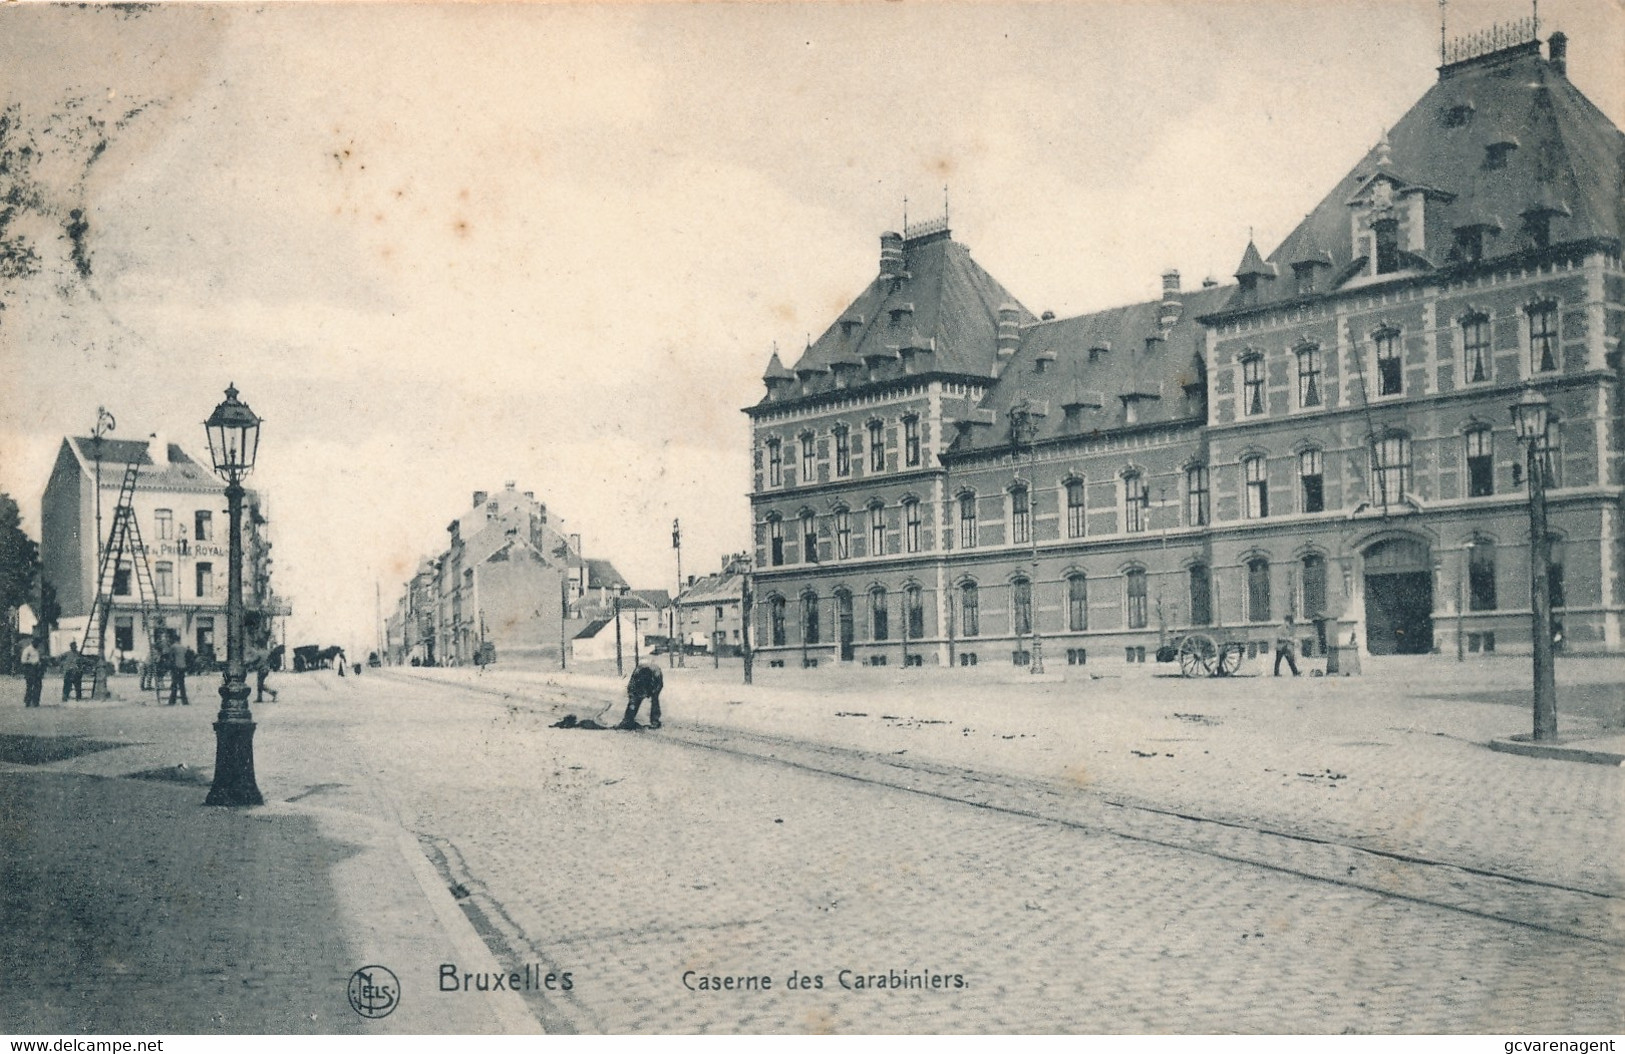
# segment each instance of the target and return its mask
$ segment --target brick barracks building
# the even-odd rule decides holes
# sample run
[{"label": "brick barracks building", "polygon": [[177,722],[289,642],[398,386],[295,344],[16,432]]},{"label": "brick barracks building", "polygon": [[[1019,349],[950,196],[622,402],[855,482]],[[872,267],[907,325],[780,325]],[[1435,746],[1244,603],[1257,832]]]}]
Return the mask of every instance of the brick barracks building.
[{"label": "brick barracks building", "polygon": [[1145,660],[1161,641],[1195,626],[1219,639],[1270,642],[1284,614],[1327,619],[1326,635],[1372,654],[1528,651],[1530,619],[1528,495],[1509,408],[1528,384],[1549,399],[1551,598],[1567,652],[1619,651],[1625,591],[1621,521],[1625,452],[1619,391],[1625,287],[1619,252],[1625,202],[1625,137],[1566,79],[1564,35],[1552,33],[1544,55],[1532,21],[1449,55],[1436,83],[1268,257],[1248,243],[1232,283],[1185,290],[1176,271],[1162,275],[1161,298],[1072,318],[1035,317],[952,240],[946,217],[882,236],[878,275],[789,369],[773,354],[752,419],[755,604],[752,642],[767,665],[1028,663],[1035,622],[1050,665]]}]

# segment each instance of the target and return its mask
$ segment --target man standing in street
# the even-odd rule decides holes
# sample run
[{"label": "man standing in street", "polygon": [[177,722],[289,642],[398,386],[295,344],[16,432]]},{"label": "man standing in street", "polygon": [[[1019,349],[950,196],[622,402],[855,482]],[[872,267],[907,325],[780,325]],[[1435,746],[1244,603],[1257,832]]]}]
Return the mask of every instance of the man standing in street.
[{"label": "man standing in street", "polygon": [[82,700],[82,679],[83,669],[77,642],[69,642],[69,651],[63,658],[63,671],[62,698],[64,702],[68,701],[70,690],[76,700]]},{"label": "man standing in street", "polygon": [[1296,645],[1296,626],[1294,616],[1289,611],[1285,617],[1276,641],[1275,659],[1273,675],[1280,676],[1280,667],[1283,657],[1287,663],[1293,676],[1299,676],[1300,672],[1296,664],[1294,652]]},{"label": "man standing in street", "polygon": [[41,703],[42,686],[44,675],[44,667],[41,654],[34,638],[30,636],[21,653],[20,661],[25,681],[24,707],[39,707]]},{"label": "man standing in street", "polygon": [[176,705],[177,697],[182,705],[189,705],[185,681],[187,670],[187,650],[181,642],[179,634],[172,631],[170,645],[167,654],[171,678],[170,695],[168,705]]}]

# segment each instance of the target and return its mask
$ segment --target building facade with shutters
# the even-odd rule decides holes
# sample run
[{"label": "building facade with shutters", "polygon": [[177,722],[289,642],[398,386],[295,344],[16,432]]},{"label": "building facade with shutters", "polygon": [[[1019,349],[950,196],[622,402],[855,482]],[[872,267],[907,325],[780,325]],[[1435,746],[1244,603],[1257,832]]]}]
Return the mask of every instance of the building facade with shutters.
[{"label": "building facade with shutters", "polygon": [[1545,445],[1553,559],[1549,588],[1564,651],[1619,651],[1625,598],[1621,521],[1625,447],[1619,391],[1625,294],[1619,247],[1625,217],[1625,137],[1567,80],[1564,36],[1553,33],[1544,54],[1530,22],[1451,51],[1434,85],[1270,255],[1248,243],[1233,283],[1184,290],[1175,271],[1164,275],[1159,299],[1068,319],[1036,318],[953,242],[946,218],[882,236],[878,276],[789,369],[773,354],[751,417],[756,649],[768,665],[1027,663],[1035,622],[1050,665],[1145,659],[1160,642],[1192,628],[1267,648],[1285,614],[1297,616],[1311,653],[1329,638],[1374,654],[1528,651],[1530,629],[1528,487],[1508,408],[1526,385],[1541,391],[1554,410]]}]

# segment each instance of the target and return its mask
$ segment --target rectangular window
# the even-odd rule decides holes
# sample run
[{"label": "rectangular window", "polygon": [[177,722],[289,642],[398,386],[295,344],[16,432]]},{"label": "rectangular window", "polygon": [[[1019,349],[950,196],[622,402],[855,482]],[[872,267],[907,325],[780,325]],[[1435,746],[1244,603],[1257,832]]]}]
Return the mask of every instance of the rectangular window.
[{"label": "rectangular window", "polygon": [[1320,352],[1318,347],[1303,347],[1297,351],[1299,405],[1305,408],[1321,406],[1321,377]]},{"label": "rectangular window", "polygon": [[1250,416],[1263,414],[1265,409],[1264,394],[1264,366],[1262,357],[1256,354],[1242,361],[1243,374],[1244,414]]},{"label": "rectangular window", "polygon": [[1128,627],[1132,629],[1144,628],[1148,625],[1147,576],[1145,570],[1134,569],[1127,572],[1126,581]]},{"label": "rectangular window", "polygon": [[908,466],[918,466],[920,462],[920,439],[918,418],[906,416],[903,420],[904,427],[905,461]]},{"label": "rectangular window", "polygon": [[961,618],[963,634],[968,637],[974,637],[979,635],[979,591],[975,583],[968,583],[961,587]]},{"label": "rectangular window", "polygon": [[1376,365],[1379,396],[1400,395],[1403,389],[1403,372],[1397,331],[1382,331],[1374,336],[1376,351]]},{"label": "rectangular window", "polygon": [[1149,488],[1142,480],[1138,473],[1128,473],[1123,478],[1125,501],[1125,532],[1136,533],[1146,531],[1148,524]]},{"label": "rectangular window", "polygon": [[1493,453],[1492,430],[1485,428],[1472,430],[1466,434],[1466,455],[1468,474],[1468,497],[1487,496],[1493,494]]},{"label": "rectangular window", "polygon": [[196,589],[196,597],[203,598],[211,596],[213,592],[212,563],[202,562],[195,565]]},{"label": "rectangular window", "polygon": [[1324,485],[1322,452],[1318,450],[1305,450],[1299,454],[1299,466],[1302,508],[1303,513],[1314,513],[1324,511]]},{"label": "rectangular window", "polygon": [[1087,580],[1082,574],[1075,574],[1067,579],[1068,592],[1069,630],[1074,631],[1087,631]]},{"label": "rectangular window", "polygon": [[1207,626],[1212,621],[1211,602],[1211,585],[1209,569],[1204,565],[1198,564],[1189,568],[1191,609],[1191,621],[1194,626]]},{"label": "rectangular window", "polygon": [[1465,379],[1471,383],[1488,381],[1490,374],[1491,332],[1488,317],[1481,315],[1474,315],[1462,320],[1464,351],[1463,367]]},{"label": "rectangular window", "polygon": [[198,618],[196,628],[196,649],[200,656],[212,657],[215,645],[215,618],[205,616]]},{"label": "rectangular window", "polygon": [[881,506],[870,507],[870,541],[869,552],[871,556],[885,555],[885,532],[884,511]]},{"label": "rectangular window", "polygon": [[818,545],[816,527],[816,522],[813,516],[809,515],[802,518],[803,551],[803,561],[808,563],[817,562],[818,558]]},{"label": "rectangular window", "polygon": [[1554,610],[1566,607],[1566,598],[1564,568],[1565,564],[1565,546],[1563,540],[1549,537],[1548,572],[1549,597],[1550,605]]},{"label": "rectangular window", "polygon": [[784,597],[774,597],[770,606],[771,634],[771,641],[774,646],[784,646],[786,642],[786,603]]},{"label": "rectangular window", "polygon": [[779,487],[783,482],[782,448],[781,441],[777,439],[771,439],[767,441],[768,461],[768,480],[769,486]]},{"label": "rectangular window", "polygon": [[156,563],[154,568],[155,590],[158,597],[169,597],[173,595],[174,587],[174,564],[168,561],[161,561]]},{"label": "rectangular window", "polygon": [[814,482],[816,478],[815,459],[816,447],[815,438],[809,435],[802,437],[800,441],[801,451],[801,461],[800,482],[805,485]]},{"label": "rectangular window", "polygon": [[960,516],[959,542],[961,548],[971,548],[976,546],[978,540],[976,498],[973,494],[961,495],[959,500]]},{"label": "rectangular window", "polygon": [[211,541],[213,537],[212,526],[212,512],[205,510],[198,510],[195,514],[195,522],[194,539],[198,542]]},{"label": "rectangular window", "polygon": [[889,624],[887,600],[887,596],[884,590],[876,589],[870,593],[871,605],[871,615],[872,641],[886,641],[889,637]]},{"label": "rectangular window", "polygon": [[769,521],[770,553],[770,562],[772,566],[781,566],[784,561],[784,545],[782,521],[776,519]]},{"label": "rectangular window", "polygon": [[835,431],[835,464],[837,476],[844,477],[849,475],[851,470],[850,451],[850,435],[848,430],[843,427]]},{"label": "rectangular window", "polygon": [[1469,546],[1469,609],[1475,611],[1497,609],[1495,545],[1487,541],[1478,541]]},{"label": "rectangular window", "polygon": [[1529,308],[1531,371],[1537,373],[1550,372],[1557,370],[1558,335],[1557,330],[1557,314],[1555,305],[1545,304]]},{"label": "rectangular window", "polygon": [[114,569],[113,592],[115,596],[129,596],[131,592],[131,568],[127,566],[119,566]]},{"label": "rectangular window", "polygon": [[1189,526],[1206,526],[1209,521],[1209,500],[1208,471],[1205,466],[1198,465],[1187,468],[1187,517]]},{"label": "rectangular window", "polygon": [[1011,505],[1012,542],[1018,544],[1028,543],[1031,539],[1031,521],[1028,489],[1018,487],[1010,493]]},{"label": "rectangular window", "polygon": [[1246,517],[1256,519],[1266,518],[1269,514],[1268,487],[1265,458],[1255,456],[1247,459],[1244,463],[1246,491]]},{"label": "rectangular window", "polygon": [[1085,533],[1086,512],[1085,507],[1085,484],[1079,480],[1071,480],[1066,483],[1067,507],[1067,523],[1068,537],[1073,538],[1083,537]]},{"label": "rectangular window", "polygon": [[169,509],[156,509],[155,513],[156,531],[156,539],[160,541],[172,540],[174,536],[173,512]]},{"label": "rectangular window", "polygon": [[132,616],[115,616],[114,641],[116,651],[129,652],[134,650],[134,625]]},{"label": "rectangular window", "polygon": [[1325,615],[1327,608],[1327,571],[1325,558],[1317,554],[1311,554],[1304,557],[1302,563],[1302,610],[1307,618],[1315,618]]},{"label": "rectangular window", "polygon": [[851,554],[851,529],[849,512],[845,509],[840,509],[835,512],[836,559],[849,559]]},{"label": "rectangular window", "polygon": [[1254,622],[1268,622],[1272,620],[1271,607],[1270,568],[1267,560],[1258,558],[1248,562],[1248,620]]},{"label": "rectangular window", "polygon": [[820,642],[821,633],[819,605],[817,595],[808,594],[803,597],[803,639],[806,644],[816,644]]},{"label": "rectangular window", "polygon": [[906,532],[905,537],[907,551],[911,553],[919,552],[921,545],[921,519],[920,502],[913,500],[904,503]]},{"label": "rectangular window", "polygon": [[[911,586],[905,592],[906,618],[906,639],[921,639],[924,635],[924,620],[923,591],[917,586]],[[919,658],[917,655],[910,658]]]},{"label": "rectangular window", "polygon": [[884,440],[884,426],[882,422],[875,421],[868,424],[869,464],[871,472],[884,472],[886,463],[886,452]]}]

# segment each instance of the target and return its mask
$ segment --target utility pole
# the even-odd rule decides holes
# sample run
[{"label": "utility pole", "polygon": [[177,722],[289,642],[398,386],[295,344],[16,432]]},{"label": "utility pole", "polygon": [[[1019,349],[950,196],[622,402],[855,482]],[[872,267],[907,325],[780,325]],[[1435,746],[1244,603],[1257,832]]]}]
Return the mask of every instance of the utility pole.
[{"label": "utility pole", "polygon": [[668,666],[686,665],[683,661],[683,656],[678,600],[683,592],[683,584],[681,560],[681,546],[680,521],[674,517],[672,529],[672,544],[676,554],[676,565],[677,579],[670,618],[672,629],[671,651],[668,652]]},{"label": "utility pole", "polygon": [[751,558],[747,555],[741,587],[741,645],[744,683],[748,685],[752,684],[753,668],[753,657],[751,639],[751,628],[753,616],[753,582],[752,578],[753,564]]},{"label": "utility pole", "polygon": [[98,407],[97,419],[92,431],[96,494],[95,509],[96,525],[95,566],[100,569],[103,538],[101,499],[102,484],[101,473],[103,437],[116,428],[116,420],[104,407]]},{"label": "utility pole", "polygon": [[622,640],[620,597],[618,593],[613,599],[613,607],[615,627],[617,669],[618,675],[624,675],[623,647]]}]

